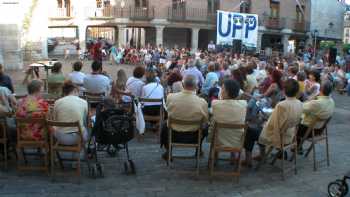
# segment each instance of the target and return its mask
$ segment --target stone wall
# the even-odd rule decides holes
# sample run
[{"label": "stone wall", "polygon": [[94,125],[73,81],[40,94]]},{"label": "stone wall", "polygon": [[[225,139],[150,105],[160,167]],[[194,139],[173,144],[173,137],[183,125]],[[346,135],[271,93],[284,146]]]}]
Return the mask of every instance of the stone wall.
[{"label": "stone wall", "polygon": [[18,69],[22,68],[23,61],[22,60],[22,56],[20,44],[20,33],[18,25],[14,24],[0,24],[0,51],[2,58],[0,58],[5,67],[5,69],[10,70]]}]

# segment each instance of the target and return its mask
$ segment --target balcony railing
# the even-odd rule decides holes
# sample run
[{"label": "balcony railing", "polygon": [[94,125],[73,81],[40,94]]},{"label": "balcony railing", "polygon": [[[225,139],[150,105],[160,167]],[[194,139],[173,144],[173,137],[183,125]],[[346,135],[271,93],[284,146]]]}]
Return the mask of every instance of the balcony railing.
[{"label": "balcony railing", "polygon": [[189,7],[181,8],[176,8],[169,7],[168,10],[168,20],[174,22],[200,22],[214,24],[216,23],[216,13],[208,12],[208,10],[207,9],[195,8],[187,8]]},{"label": "balcony railing", "polygon": [[97,19],[116,18],[128,18],[132,20],[150,20],[154,19],[154,7],[138,8],[131,7],[127,8],[113,7],[105,7],[103,8],[86,8],[86,16],[93,19]]},{"label": "balcony railing", "polygon": [[306,21],[301,21],[294,19],[287,18],[285,17],[281,18],[277,18],[266,16],[264,16],[260,21],[260,25],[262,25],[269,29],[279,30],[286,29],[290,29],[296,32],[308,32],[310,28],[310,23]]},{"label": "balcony railing", "polygon": [[261,25],[262,25],[269,29],[273,29],[280,30],[284,28],[284,20],[280,18],[270,17],[271,16],[266,16],[262,18]]},{"label": "balcony railing", "polygon": [[68,18],[72,18],[74,16],[73,11],[73,9],[71,8],[57,8],[51,12],[50,13],[50,18],[61,18],[63,19]]},{"label": "balcony railing", "polygon": [[150,20],[154,19],[154,7],[148,8],[147,7],[139,8],[130,7],[129,10],[129,18],[132,20]]}]

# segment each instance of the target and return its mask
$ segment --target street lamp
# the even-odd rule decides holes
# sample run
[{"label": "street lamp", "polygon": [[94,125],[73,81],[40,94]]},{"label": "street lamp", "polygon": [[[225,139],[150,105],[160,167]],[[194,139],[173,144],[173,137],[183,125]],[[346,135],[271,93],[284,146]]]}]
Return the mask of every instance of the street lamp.
[{"label": "street lamp", "polygon": [[319,34],[319,31],[316,29],[312,31],[312,35],[314,38],[314,57],[316,61],[316,50],[317,42],[317,38]]}]

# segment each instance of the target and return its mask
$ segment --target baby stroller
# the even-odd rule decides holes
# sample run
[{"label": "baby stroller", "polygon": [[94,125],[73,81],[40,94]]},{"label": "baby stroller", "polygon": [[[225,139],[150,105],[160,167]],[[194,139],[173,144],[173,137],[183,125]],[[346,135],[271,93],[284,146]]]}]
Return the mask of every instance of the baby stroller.
[{"label": "baby stroller", "polygon": [[[124,109],[117,107],[113,104],[113,107],[105,107],[108,105],[105,99],[104,104],[99,104],[96,109],[96,116],[95,123],[93,127],[91,135],[88,142],[87,155],[87,160],[89,176],[93,178],[102,177],[104,176],[104,169],[103,165],[99,162],[98,157],[99,146],[107,146],[107,153],[111,155],[115,155],[115,153],[123,149],[125,150],[126,154],[126,160],[123,164],[124,166],[124,170],[126,174],[135,174],[136,172],[135,166],[129,155],[128,142],[134,138],[134,134],[133,115],[134,110],[130,110],[130,112],[126,112]],[[114,150],[110,149],[114,148]]]},{"label": "baby stroller", "polygon": [[349,173],[345,175],[344,175],[343,179],[337,179],[337,180],[330,183],[329,182],[328,189],[328,193],[329,197],[345,197],[347,194],[349,189],[348,187],[347,180],[350,179],[350,173]]}]

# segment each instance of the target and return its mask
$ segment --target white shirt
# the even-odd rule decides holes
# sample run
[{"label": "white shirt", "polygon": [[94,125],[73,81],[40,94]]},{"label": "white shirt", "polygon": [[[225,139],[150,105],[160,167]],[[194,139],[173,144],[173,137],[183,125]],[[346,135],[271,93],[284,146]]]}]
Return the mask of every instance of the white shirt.
[{"label": "white shirt", "polygon": [[126,89],[130,92],[131,92],[132,95],[136,97],[141,97],[142,89],[142,88],[145,84],[142,80],[134,77],[131,77],[127,80],[126,85]]},{"label": "white shirt", "polygon": [[[163,99],[164,95],[164,89],[160,83],[152,82],[154,83],[150,83],[142,87],[142,93],[141,97],[143,98],[152,99]],[[144,105],[144,106],[161,105],[161,103],[149,103],[145,102]]]},{"label": "white shirt", "polygon": [[87,75],[82,72],[78,71],[74,71],[70,73],[69,72],[68,79],[70,80],[75,84],[82,84],[84,83],[84,79],[86,76]]},{"label": "white shirt", "polygon": [[99,74],[89,74],[91,75],[87,75],[84,79],[84,87],[86,90],[86,92],[93,93],[105,93],[105,96],[108,96],[110,92],[111,88],[111,86],[110,79],[107,77],[103,75]]},{"label": "white shirt", "polygon": [[[86,118],[88,111],[88,104],[85,100],[80,98],[77,96],[70,95],[57,100],[54,105],[54,116],[56,121],[65,122],[72,122],[79,121],[81,128],[83,129],[85,128],[84,123],[86,122]],[[75,130],[77,129],[65,128],[64,129],[60,129],[60,130],[65,131],[70,131]]]}]

